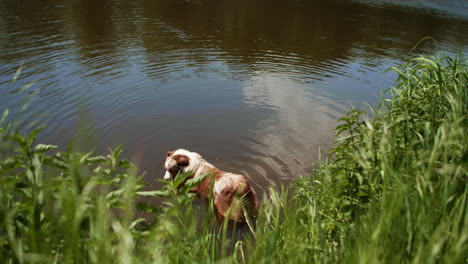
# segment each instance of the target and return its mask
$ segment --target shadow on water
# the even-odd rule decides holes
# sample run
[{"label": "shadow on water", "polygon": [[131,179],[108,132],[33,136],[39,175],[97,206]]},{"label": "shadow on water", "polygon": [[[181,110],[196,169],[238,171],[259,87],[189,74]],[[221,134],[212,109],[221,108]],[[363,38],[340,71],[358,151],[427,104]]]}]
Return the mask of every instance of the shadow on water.
[{"label": "shadow on water", "polygon": [[[201,153],[206,159],[223,170],[243,173],[252,180],[259,194],[270,185],[287,183],[299,175],[307,175],[313,162],[317,160],[319,148],[326,149],[331,143],[336,119],[350,106],[365,107],[364,102],[375,104],[383,90],[392,84],[395,75],[383,71],[399,63],[413,52],[429,53],[438,50],[455,51],[458,47],[466,51],[468,22],[466,5],[456,0],[444,2],[443,9],[437,0],[427,1],[423,4],[406,4],[407,2],[337,0],[333,1],[236,0],[214,1],[182,1],[170,0],[152,1],[90,0],[50,1],[19,1],[8,0],[0,2],[0,105],[11,108],[18,104],[22,96],[11,92],[18,88],[9,82],[18,66],[24,65],[19,85],[34,81],[38,94],[31,106],[30,120],[37,118],[37,113],[45,113],[48,126],[40,138],[43,142],[65,145],[80,131],[93,131],[96,151],[102,153],[110,146],[124,144],[127,156],[147,172],[147,181],[162,177],[165,152],[182,147]],[[413,51],[414,44],[429,35],[438,42],[426,41]],[[85,123],[79,121],[82,115],[87,117]]]}]

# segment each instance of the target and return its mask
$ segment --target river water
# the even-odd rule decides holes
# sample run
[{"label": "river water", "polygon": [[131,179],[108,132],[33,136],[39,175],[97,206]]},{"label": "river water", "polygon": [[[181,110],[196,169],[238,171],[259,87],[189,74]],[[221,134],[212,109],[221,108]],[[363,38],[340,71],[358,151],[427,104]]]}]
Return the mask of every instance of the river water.
[{"label": "river water", "polygon": [[[184,148],[201,153],[206,159],[221,169],[243,173],[253,181],[255,189],[260,192],[271,185],[284,184],[301,175],[310,175],[310,169],[317,160],[319,149],[326,150],[332,141],[337,118],[352,107],[376,106],[383,90],[392,85],[396,74],[384,71],[403,62],[412,54],[419,53],[466,51],[468,46],[468,0],[428,0],[370,1],[334,0],[330,1],[258,0],[163,0],[157,1],[129,0],[41,0],[0,0],[0,107],[9,109],[14,117],[21,117],[25,125],[41,119],[48,125],[38,139],[43,143],[65,145],[75,138],[80,149],[94,148],[97,154],[105,153],[106,148],[124,144],[124,155],[138,165],[155,188],[160,186],[152,181],[163,176],[163,161],[168,150]],[[26,112],[20,115],[22,102],[29,97],[31,102]],[[16,83],[10,82],[20,65],[23,69]],[[32,86],[24,91],[18,89],[32,81]],[[424,41],[413,49],[425,36],[434,38]]]}]

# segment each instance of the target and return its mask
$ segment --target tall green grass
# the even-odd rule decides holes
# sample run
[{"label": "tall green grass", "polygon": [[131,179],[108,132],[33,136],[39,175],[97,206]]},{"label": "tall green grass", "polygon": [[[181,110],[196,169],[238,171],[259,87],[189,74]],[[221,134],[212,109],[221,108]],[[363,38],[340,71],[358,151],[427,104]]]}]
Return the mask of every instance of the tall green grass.
[{"label": "tall green grass", "polygon": [[292,201],[275,195],[271,202],[267,202],[259,220],[259,227],[274,227],[257,230],[257,237],[264,236],[253,249],[255,260],[282,262],[307,262],[313,260],[317,262],[388,263],[414,262],[419,263],[466,263],[468,259],[468,150],[468,70],[465,58],[435,58],[415,57],[402,67],[392,69],[399,75],[394,87],[388,89],[391,99],[385,99],[377,109],[372,110],[372,120],[362,111],[352,110],[340,119],[341,123],[336,129],[338,136],[334,146],[311,177],[297,181],[295,195]]},{"label": "tall green grass", "polygon": [[[187,188],[177,187],[187,175],[181,175],[174,181],[165,183],[163,190],[142,191],[146,185],[131,163],[120,158],[121,148],[110,150],[108,155],[101,156],[73,151],[71,147],[59,152],[56,146],[37,144],[35,138],[40,128],[25,136],[3,115],[0,131],[0,258],[2,263],[280,263],[389,263],[468,263],[468,135],[468,75],[466,59],[460,56],[440,58],[414,57],[406,64],[394,69],[400,77],[387,92],[391,96],[372,111],[372,119],[363,111],[351,110],[340,121],[334,146],[319,162],[311,177],[299,179],[292,186],[279,190],[271,189],[263,201],[258,218],[249,228],[237,229],[214,222],[213,207],[194,202],[195,198],[188,187],[196,185],[197,181],[187,181]],[[157,197],[164,202],[159,206],[141,202],[142,197]]]}]

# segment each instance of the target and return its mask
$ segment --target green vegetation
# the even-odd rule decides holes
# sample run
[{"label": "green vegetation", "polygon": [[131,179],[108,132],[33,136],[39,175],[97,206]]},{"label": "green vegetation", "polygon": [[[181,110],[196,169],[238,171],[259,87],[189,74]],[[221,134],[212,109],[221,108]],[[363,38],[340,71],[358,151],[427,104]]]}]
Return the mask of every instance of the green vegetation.
[{"label": "green vegetation", "polygon": [[[91,153],[79,153],[71,150],[57,151],[56,146],[34,144],[38,129],[23,137],[12,123],[8,123],[4,114],[0,134],[0,258],[5,263],[191,263],[195,262],[286,263],[336,262],[353,263],[466,263],[468,259],[468,79],[467,64],[465,58],[435,58],[415,57],[407,64],[395,69],[399,76],[394,88],[387,90],[392,99],[384,99],[369,119],[363,111],[351,110],[340,121],[335,144],[310,177],[297,180],[290,189],[271,190],[263,202],[258,218],[252,228],[241,231],[214,223],[212,206],[198,206],[188,188],[176,188],[185,176],[181,174],[175,182],[166,182],[162,191],[141,191],[145,185],[129,161],[120,159],[121,147],[113,150],[106,156],[95,156]],[[142,196],[162,197],[163,205],[157,207],[140,201]],[[196,181],[187,181],[187,185],[196,185]],[[143,210],[145,218],[138,217]]]}]

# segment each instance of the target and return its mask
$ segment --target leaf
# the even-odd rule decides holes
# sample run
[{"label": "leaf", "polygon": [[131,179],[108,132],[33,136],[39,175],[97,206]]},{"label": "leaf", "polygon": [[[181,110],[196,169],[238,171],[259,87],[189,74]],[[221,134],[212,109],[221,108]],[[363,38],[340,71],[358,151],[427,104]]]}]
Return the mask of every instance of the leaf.
[{"label": "leaf", "polygon": [[37,153],[45,152],[56,149],[59,147],[55,145],[48,145],[42,144],[38,144],[35,148],[34,152],[39,152]]},{"label": "leaf", "polygon": [[125,191],[123,189],[120,189],[110,192],[106,195],[106,199],[108,199],[108,200],[119,196],[123,194],[122,193]]},{"label": "leaf", "polygon": [[135,220],[130,224],[129,228],[130,230],[134,230],[138,224],[143,223],[147,220],[144,218],[139,218]]},{"label": "leaf", "polygon": [[103,156],[96,156],[94,157],[90,157],[85,160],[89,163],[102,163],[107,164],[107,158]]},{"label": "leaf", "polygon": [[187,172],[185,173],[179,173],[175,178],[173,182],[173,187],[177,187],[189,177],[192,175],[192,172]]},{"label": "leaf", "polygon": [[5,161],[0,164],[0,170],[6,170],[4,171],[20,168],[24,161],[22,158],[22,156],[14,156],[7,158]]},{"label": "leaf", "polygon": [[160,190],[156,191],[142,191],[136,192],[136,194],[142,196],[159,197],[168,197],[170,196],[170,192],[167,190],[163,191],[159,191]]},{"label": "leaf", "polygon": [[64,161],[57,157],[45,157],[43,160],[44,164],[48,165],[52,167],[61,169],[63,170],[67,169],[67,165]]},{"label": "leaf", "polygon": [[30,183],[34,183],[35,179],[34,178],[33,171],[32,173],[31,169],[27,169],[26,172],[26,176],[28,180]]},{"label": "leaf", "polygon": [[176,200],[179,207],[180,206],[184,206],[193,201],[196,195],[193,193],[186,193],[185,195],[181,195],[177,196]]},{"label": "leaf", "polygon": [[91,151],[87,153],[80,157],[79,163],[81,164],[85,164],[83,163],[87,162],[88,157],[92,156],[91,155],[94,151],[95,150],[91,150]]},{"label": "leaf", "polygon": [[360,173],[356,173],[355,175],[358,180],[359,184],[362,184],[363,182],[363,178],[361,174]]},{"label": "leaf", "polygon": [[212,173],[208,173],[197,177],[192,178],[186,181],[182,189],[182,192],[185,193],[191,189],[197,186],[203,181],[210,175],[212,175]]},{"label": "leaf", "polygon": [[348,131],[349,125],[347,124],[343,124],[338,126],[334,129],[332,130],[336,131],[336,136],[338,136],[342,134],[344,132]]},{"label": "leaf", "polygon": [[116,160],[119,158],[123,150],[123,146],[122,145],[118,145],[120,146],[117,146],[115,150],[112,153],[113,158]]},{"label": "leaf", "polygon": [[38,133],[43,130],[45,126],[42,126],[35,128],[30,134],[27,138],[27,144],[32,145],[35,140]]},{"label": "leaf", "polygon": [[124,159],[124,160],[119,161],[118,166],[121,168],[135,168],[135,166],[129,161]]}]

